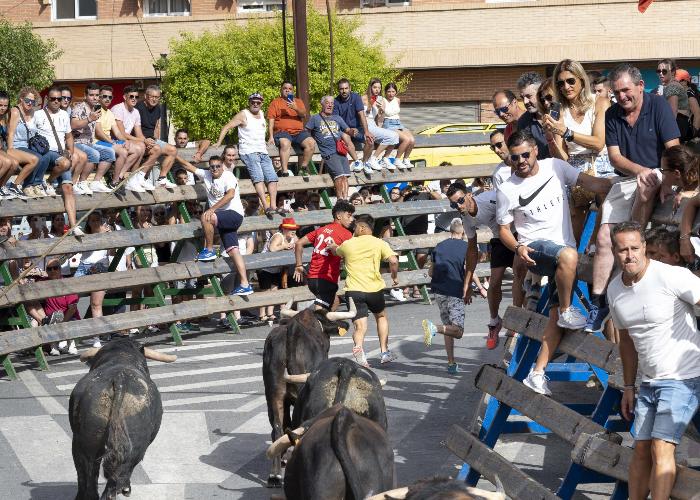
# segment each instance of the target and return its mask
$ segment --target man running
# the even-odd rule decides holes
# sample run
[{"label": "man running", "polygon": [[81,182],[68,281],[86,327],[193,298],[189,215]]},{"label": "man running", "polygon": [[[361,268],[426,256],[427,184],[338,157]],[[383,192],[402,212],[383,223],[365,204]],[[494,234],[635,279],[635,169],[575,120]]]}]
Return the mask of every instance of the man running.
[{"label": "man running", "polygon": [[353,335],[354,346],[352,352],[356,362],[368,368],[368,365],[363,348],[363,342],[367,330],[368,310],[373,313],[376,321],[381,353],[380,363],[384,364],[396,359],[388,348],[389,325],[385,310],[384,293],[385,284],[380,273],[381,261],[388,261],[394,286],[398,286],[398,257],[386,242],[373,236],[374,218],[366,214],[355,217],[355,237],[338,246],[330,242],[326,245],[330,251],[344,259],[347,275],[345,289],[347,299],[353,298],[358,313],[353,321],[354,330]]},{"label": "man running", "polygon": [[301,282],[304,271],[302,256],[304,246],[311,244],[313,247],[311,260],[307,274],[307,283],[310,290],[315,296],[316,309],[334,310],[338,288],[338,281],[340,274],[340,266],[341,258],[330,252],[328,246],[331,242],[338,246],[352,238],[351,229],[353,225],[355,208],[351,203],[345,200],[338,200],[332,210],[333,222],[309,233],[298,240],[295,245],[295,251],[296,265],[294,273],[294,281]]}]

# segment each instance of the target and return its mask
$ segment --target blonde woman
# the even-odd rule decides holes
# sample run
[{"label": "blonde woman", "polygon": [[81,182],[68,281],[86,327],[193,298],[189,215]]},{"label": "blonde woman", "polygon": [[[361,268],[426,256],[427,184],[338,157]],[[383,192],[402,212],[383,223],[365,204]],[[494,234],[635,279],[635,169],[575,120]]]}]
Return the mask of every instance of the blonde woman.
[{"label": "blonde woman", "polygon": [[[544,117],[544,127],[553,134],[556,147],[556,156],[568,162],[581,171],[595,175],[608,176],[612,171],[605,146],[605,112],[610,106],[610,100],[602,96],[597,98],[592,92],[588,75],[580,63],[566,58],[555,66],[552,78],[555,98],[561,105],[560,115],[558,119],[549,114]],[[592,193],[576,188],[571,191],[572,220],[575,236],[579,238],[593,197]]]}]

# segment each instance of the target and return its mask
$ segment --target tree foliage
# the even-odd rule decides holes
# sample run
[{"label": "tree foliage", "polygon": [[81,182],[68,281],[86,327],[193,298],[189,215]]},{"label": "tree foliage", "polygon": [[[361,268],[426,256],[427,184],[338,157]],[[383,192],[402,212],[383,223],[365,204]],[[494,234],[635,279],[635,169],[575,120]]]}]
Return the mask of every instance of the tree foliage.
[{"label": "tree foliage", "polygon": [[10,23],[7,19],[0,19],[0,46],[4,47],[0,52],[0,89],[7,91],[12,100],[16,100],[20,89],[26,86],[31,86],[41,90],[51,85],[55,78],[54,68],[52,64],[62,53],[52,39],[44,40],[32,31],[32,25],[28,23],[18,25]]},{"label": "tree foliage", "polygon": [[[281,15],[273,20],[253,20],[242,26],[230,21],[219,33],[206,32],[199,37],[184,32],[179,39],[171,41],[171,50],[163,83],[164,95],[176,125],[187,127],[193,138],[216,138],[221,127],[237,112],[247,106],[247,95],[258,90],[265,96],[265,108],[273,98],[279,95],[280,84],[285,78],[285,72]],[[354,19],[340,18],[333,15],[336,78],[348,78],[356,91],[363,93],[371,77],[379,77],[383,82],[398,81],[399,88],[404,88],[410,78],[395,67],[396,61],[387,61],[381,49],[379,34],[368,43],[355,34],[360,22]],[[330,56],[327,17],[309,8],[307,20],[308,30],[310,103],[312,112],[318,112],[320,98],[329,92],[330,80]],[[287,39],[291,76],[295,75],[293,34],[291,20],[287,27]]]}]

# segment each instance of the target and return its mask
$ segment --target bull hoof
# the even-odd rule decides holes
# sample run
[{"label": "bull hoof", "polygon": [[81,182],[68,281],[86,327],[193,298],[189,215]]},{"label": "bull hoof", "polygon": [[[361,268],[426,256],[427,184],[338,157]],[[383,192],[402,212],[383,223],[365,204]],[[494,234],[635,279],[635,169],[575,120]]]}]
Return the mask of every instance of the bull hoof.
[{"label": "bull hoof", "polygon": [[281,488],[282,486],[282,477],[279,475],[271,475],[268,477],[267,486],[269,488]]},{"label": "bull hoof", "polygon": [[287,460],[283,458],[282,460],[281,458],[281,467],[285,468],[287,464]]},{"label": "bull hoof", "polygon": [[130,497],[131,493],[131,488],[130,486],[122,489],[121,494],[126,497]]}]

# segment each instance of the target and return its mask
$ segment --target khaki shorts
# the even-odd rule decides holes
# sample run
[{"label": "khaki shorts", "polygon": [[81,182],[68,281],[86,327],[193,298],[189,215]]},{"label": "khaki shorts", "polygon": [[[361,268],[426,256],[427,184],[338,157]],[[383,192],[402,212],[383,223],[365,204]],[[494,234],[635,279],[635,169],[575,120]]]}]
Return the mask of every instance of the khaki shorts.
[{"label": "khaki shorts", "polygon": [[613,184],[602,205],[601,224],[614,224],[629,221],[634,203],[637,187],[637,182],[636,177],[630,178],[619,177],[624,180],[622,180]]}]

